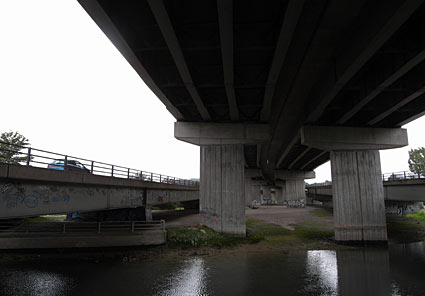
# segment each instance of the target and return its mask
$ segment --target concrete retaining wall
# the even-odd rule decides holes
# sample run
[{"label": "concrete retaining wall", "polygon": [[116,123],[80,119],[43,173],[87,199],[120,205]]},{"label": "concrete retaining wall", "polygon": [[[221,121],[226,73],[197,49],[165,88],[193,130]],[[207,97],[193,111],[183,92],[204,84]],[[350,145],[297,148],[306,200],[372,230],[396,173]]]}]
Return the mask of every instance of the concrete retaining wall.
[{"label": "concrete retaining wall", "polygon": [[70,248],[93,247],[116,247],[131,246],[154,245],[164,244],[166,241],[166,230],[147,230],[136,234],[117,234],[81,235],[53,235],[45,236],[38,234],[35,236],[24,236],[0,237],[0,249],[32,249],[55,248]]}]

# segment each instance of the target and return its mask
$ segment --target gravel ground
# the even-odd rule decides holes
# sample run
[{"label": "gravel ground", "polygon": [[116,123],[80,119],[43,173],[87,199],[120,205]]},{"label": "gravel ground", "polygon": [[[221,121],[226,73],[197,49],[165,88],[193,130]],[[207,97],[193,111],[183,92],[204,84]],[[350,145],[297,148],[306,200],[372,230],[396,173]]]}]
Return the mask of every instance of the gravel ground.
[{"label": "gravel ground", "polygon": [[[256,209],[246,208],[246,219],[258,219],[268,223],[276,224],[288,229],[292,230],[294,229],[293,225],[297,223],[310,222],[333,223],[333,216],[322,217],[318,217],[312,214],[312,211],[318,208],[308,206],[304,208],[287,208],[286,206],[270,205],[268,206],[261,206]],[[199,213],[193,210],[175,211],[167,210],[153,211],[153,220],[165,219],[167,228],[180,227],[184,227],[199,226]]]}]

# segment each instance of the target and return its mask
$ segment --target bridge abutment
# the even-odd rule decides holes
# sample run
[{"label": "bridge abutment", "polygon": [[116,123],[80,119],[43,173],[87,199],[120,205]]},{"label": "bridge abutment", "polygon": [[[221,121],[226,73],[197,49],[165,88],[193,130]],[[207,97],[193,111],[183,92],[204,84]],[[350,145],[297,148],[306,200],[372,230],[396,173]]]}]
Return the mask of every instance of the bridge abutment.
[{"label": "bridge abutment", "polygon": [[379,150],[402,147],[408,144],[406,130],[398,128],[393,129],[381,128],[324,127],[317,127],[307,126],[302,129],[302,144],[309,146],[330,151],[332,179],[332,190],[334,210],[335,239],[339,241],[387,241],[387,234],[385,214],[384,193],[382,180]]}]

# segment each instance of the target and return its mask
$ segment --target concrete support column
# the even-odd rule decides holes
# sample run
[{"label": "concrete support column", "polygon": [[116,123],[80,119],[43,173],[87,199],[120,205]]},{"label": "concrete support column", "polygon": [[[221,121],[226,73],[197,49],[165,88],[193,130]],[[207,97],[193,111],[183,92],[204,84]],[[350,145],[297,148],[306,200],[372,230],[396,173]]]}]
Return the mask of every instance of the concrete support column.
[{"label": "concrete support column", "polygon": [[334,209],[335,239],[341,241],[387,241],[387,236],[383,186],[379,153],[379,149],[388,149],[402,147],[408,145],[407,130],[399,128],[371,128],[337,127],[307,126],[302,128],[301,135],[301,144],[330,151],[332,178],[332,190]]},{"label": "concrete support column", "polygon": [[226,123],[194,122],[176,122],[174,126],[174,136],[179,140],[201,146],[200,201],[200,217],[201,223],[219,232],[227,233],[236,236],[246,236],[245,217],[245,208],[246,200],[245,193],[244,166],[245,162],[243,144],[257,144],[268,140],[270,136],[269,124]]},{"label": "concrete support column", "polygon": [[245,193],[244,191],[245,197],[245,202],[246,206],[250,206],[257,205],[259,200],[260,200],[260,185],[258,180],[254,180],[253,178],[257,178],[262,176],[261,171],[257,169],[245,169],[244,173],[245,181]]},{"label": "concrete support column", "polygon": [[291,180],[286,180],[285,183],[285,193],[286,197],[285,198],[286,202],[289,207],[304,207],[305,205],[305,184],[304,179],[295,179]]},{"label": "concrete support column", "polygon": [[201,146],[201,158],[200,165],[201,169],[200,180],[200,218],[201,224],[210,227],[216,231],[231,234],[237,236],[245,236],[246,232],[245,221],[244,171],[244,160],[243,145],[237,144],[235,145],[225,145]]},{"label": "concrete support column", "polygon": [[145,215],[145,221],[150,221],[148,222],[152,221],[152,210],[151,206],[146,206],[144,207]]},{"label": "concrete support column", "polygon": [[253,184],[252,180],[251,178],[247,178],[245,177],[244,187],[245,201],[245,205],[247,206],[251,206],[252,204],[252,200],[254,199]]},{"label": "concrete support column", "polygon": [[272,200],[271,197],[271,186],[267,185],[265,185],[261,186],[261,188],[262,193],[261,196],[261,204],[270,204]]},{"label": "concrete support column", "polygon": [[331,151],[332,190],[334,207],[335,239],[342,241],[383,241],[387,240],[384,197],[380,160],[379,151]]}]

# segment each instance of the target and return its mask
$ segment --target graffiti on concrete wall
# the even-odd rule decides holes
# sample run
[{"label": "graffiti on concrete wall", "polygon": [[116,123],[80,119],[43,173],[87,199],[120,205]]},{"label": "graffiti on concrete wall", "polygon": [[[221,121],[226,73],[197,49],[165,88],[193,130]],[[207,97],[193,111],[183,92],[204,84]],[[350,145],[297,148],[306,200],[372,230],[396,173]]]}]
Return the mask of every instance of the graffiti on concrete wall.
[{"label": "graffiti on concrete wall", "polygon": [[3,201],[5,202],[6,206],[6,208],[14,208],[18,207],[19,203],[24,205],[28,208],[34,208],[38,206],[39,202],[39,197],[32,195],[26,195],[28,196],[22,195],[12,194],[8,194],[3,197]]},{"label": "graffiti on concrete wall", "polygon": [[305,207],[305,201],[304,199],[300,199],[298,200],[287,200],[283,201],[283,204],[289,207],[295,207],[293,208],[301,207]]},{"label": "graffiti on concrete wall", "polygon": [[386,214],[391,215],[396,215],[401,216],[417,212],[422,209],[424,208],[423,203],[421,202],[415,202],[405,203],[407,202],[401,203],[391,203],[387,202],[386,205],[385,210]]}]

